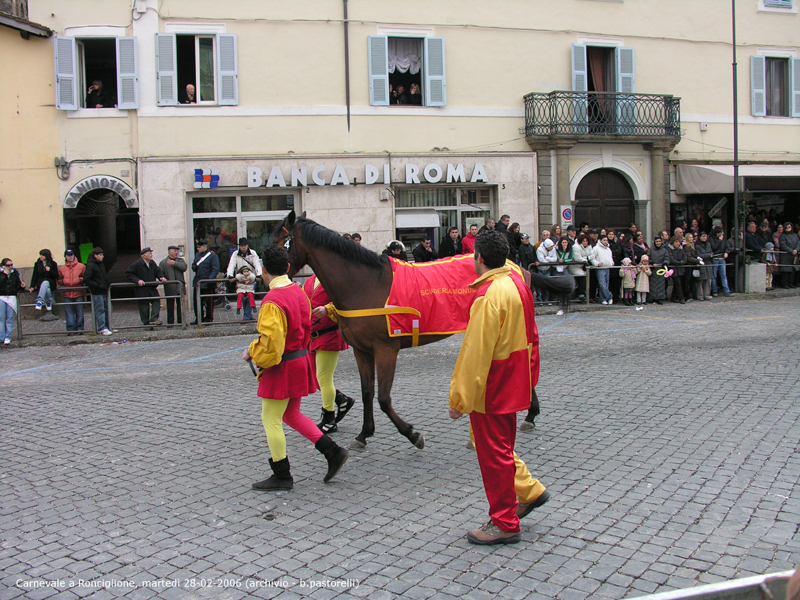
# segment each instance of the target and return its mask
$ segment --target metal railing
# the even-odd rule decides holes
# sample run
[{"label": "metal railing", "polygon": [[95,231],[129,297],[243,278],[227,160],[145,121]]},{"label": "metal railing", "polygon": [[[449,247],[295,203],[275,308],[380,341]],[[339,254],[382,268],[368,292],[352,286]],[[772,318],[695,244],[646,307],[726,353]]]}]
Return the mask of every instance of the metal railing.
[{"label": "metal railing", "polygon": [[[108,308],[106,318],[106,327],[110,330],[150,329],[154,327],[151,323],[132,326],[120,326],[112,327],[113,311],[113,303],[127,302],[154,301],[156,300],[160,302],[167,299],[176,299],[180,302],[182,315],[182,323],[175,323],[171,324],[163,323],[158,327],[165,327],[170,328],[179,327],[183,329],[187,329],[187,319],[185,287],[184,282],[177,280],[171,280],[164,282],[145,282],[143,286],[133,283],[111,283],[106,293],[107,303]],[[178,284],[179,295],[161,295],[146,297],[124,297],[112,298],[111,293],[112,289],[148,287],[156,287],[171,284]]]},{"label": "metal railing", "polygon": [[[83,306],[88,305],[90,312],[92,307],[91,297],[87,287],[83,286],[77,286],[73,287],[60,287],[50,291],[53,297],[52,306]],[[15,317],[16,321],[16,336],[17,340],[21,340],[23,336],[23,320],[21,316],[22,308],[36,307],[36,302],[25,304],[19,303],[19,294],[17,297],[17,309]],[[56,302],[56,294],[62,295],[64,291],[82,291],[84,298],[88,297],[89,299],[78,303]],[[62,331],[53,331],[29,332],[25,334],[30,336],[45,335],[58,335],[81,334],[85,333],[85,330],[70,331],[64,330]],[[93,326],[93,333],[97,334],[96,324],[92,318]],[[34,298],[39,297],[35,293]]]},{"label": "metal railing", "polygon": [[531,93],[524,96],[525,110],[525,137],[550,137],[601,136],[680,139],[680,99],[669,95],[631,94],[604,92],[582,92],[555,91],[548,93]]}]

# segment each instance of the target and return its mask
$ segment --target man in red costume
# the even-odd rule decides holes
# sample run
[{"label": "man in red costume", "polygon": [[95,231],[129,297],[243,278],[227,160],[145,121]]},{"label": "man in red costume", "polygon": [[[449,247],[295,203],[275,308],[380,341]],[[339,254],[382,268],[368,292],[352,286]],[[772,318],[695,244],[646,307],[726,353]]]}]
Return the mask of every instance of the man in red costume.
[{"label": "man in red costume", "polygon": [[300,412],[301,398],[318,390],[312,358],[308,351],[311,328],[311,307],[305,293],[288,278],[289,261],[287,252],[283,247],[269,246],[263,253],[262,280],[271,290],[262,303],[257,324],[258,336],[243,353],[243,359],[254,363],[260,368],[259,377],[258,396],[262,398],[262,419],[271,455],[269,462],[274,474],[269,479],[251,484],[253,489],[267,491],[290,490],[293,486],[282,423],[287,424],[315,444],[315,448],[324,455],[328,463],[328,471],[323,481],[327,483],[338,473],[348,458],[348,451],[338,445],[328,436],[323,434],[310,419]]},{"label": "man in red costume", "polygon": [[[539,378],[538,334],[534,320],[533,296],[521,278],[513,275],[506,263],[508,243],[505,235],[488,229],[475,239],[475,270],[480,277],[470,285],[476,292],[463,342],[452,376],[449,397],[450,417],[456,419],[469,413],[478,460],[489,505],[490,520],[481,528],[468,532],[468,541],[477,544],[507,544],[519,542],[521,538],[515,482],[516,471],[514,450],[516,427],[516,412],[529,409],[532,390]],[[540,504],[548,498],[543,494]]]}]

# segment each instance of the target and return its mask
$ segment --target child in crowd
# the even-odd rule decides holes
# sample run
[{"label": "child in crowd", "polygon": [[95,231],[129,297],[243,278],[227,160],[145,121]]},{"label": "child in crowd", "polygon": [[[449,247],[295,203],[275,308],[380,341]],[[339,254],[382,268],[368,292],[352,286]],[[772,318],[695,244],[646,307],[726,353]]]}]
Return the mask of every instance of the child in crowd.
[{"label": "child in crowd", "polygon": [[649,278],[652,273],[649,263],[649,256],[646,254],[641,257],[640,262],[637,268],[637,276],[635,280],[636,302],[637,305],[641,305],[646,304],[647,296],[650,290]]},{"label": "child in crowd", "polygon": [[778,271],[777,256],[774,250],[775,245],[771,242],[767,242],[762,250],[761,262],[766,263],[766,290],[770,290],[773,289],[773,273]]},{"label": "child in crowd", "polygon": [[251,307],[255,307],[254,289],[255,285],[254,285],[256,277],[250,270],[248,266],[243,266],[235,276],[237,283],[237,305],[236,314],[240,316],[242,308],[244,296],[247,295]]},{"label": "child in crowd", "polygon": [[623,296],[623,303],[627,306],[633,306],[633,293],[634,291],[637,267],[633,266],[630,258],[625,257],[622,261],[622,267],[619,272],[622,280]]}]

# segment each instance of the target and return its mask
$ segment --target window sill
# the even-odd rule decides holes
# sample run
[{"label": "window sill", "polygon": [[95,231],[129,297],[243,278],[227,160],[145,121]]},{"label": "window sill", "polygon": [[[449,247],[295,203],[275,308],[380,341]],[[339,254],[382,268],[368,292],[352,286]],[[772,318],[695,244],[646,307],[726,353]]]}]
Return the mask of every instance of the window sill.
[{"label": "window sill", "polygon": [[129,110],[122,110],[115,108],[91,109],[83,108],[76,111],[67,111],[67,118],[72,119],[95,118],[118,118],[127,117]]}]

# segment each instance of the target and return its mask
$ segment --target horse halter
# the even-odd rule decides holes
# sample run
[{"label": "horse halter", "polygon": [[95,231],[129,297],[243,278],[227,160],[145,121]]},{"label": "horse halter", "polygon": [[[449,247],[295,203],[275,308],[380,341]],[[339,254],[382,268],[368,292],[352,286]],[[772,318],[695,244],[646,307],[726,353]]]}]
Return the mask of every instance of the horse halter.
[{"label": "horse halter", "polygon": [[285,240],[283,245],[286,250],[289,251],[291,244],[292,241],[294,236],[282,225],[281,228],[286,235]]}]

